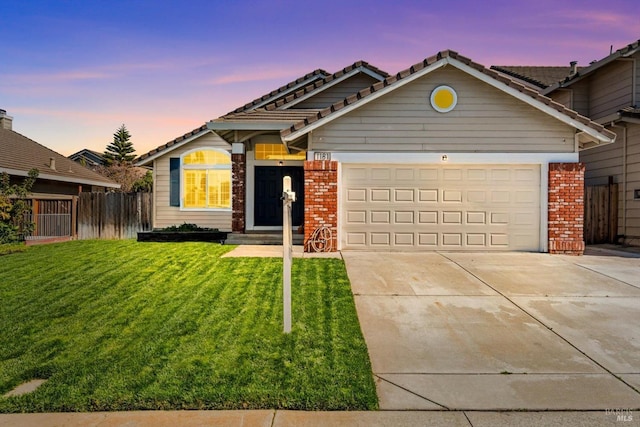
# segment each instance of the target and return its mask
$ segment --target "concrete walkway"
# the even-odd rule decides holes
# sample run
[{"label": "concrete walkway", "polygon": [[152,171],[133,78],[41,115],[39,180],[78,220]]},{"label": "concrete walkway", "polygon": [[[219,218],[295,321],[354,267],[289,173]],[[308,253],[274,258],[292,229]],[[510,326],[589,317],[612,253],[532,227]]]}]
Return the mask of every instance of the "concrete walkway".
[{"label": "concrete walkway", "polygon": [[604,411],[617,408],[640,409],[640,259],[616,252],[590,251],[586,256],[576,257],[531,253],[343,253],[376,380],[381,410],[457,410]]},{"label": "concrete walkway", "polygon": [[326,426],[345,427],[357,426],[368,427],[418,426],[453,427],[544,426],[569,426],[591,427],[614,426],[631,426],[640,425],[638,411],[608,412],[477,412],[433,411],[388,411],[366,412],[316,412],[256,410],[254,411],[142,411],[99,413],[12,414],[0,416],[0,427],[108,427],[123,426],[130,427],[217,426],[240,427],[322,427]]}]

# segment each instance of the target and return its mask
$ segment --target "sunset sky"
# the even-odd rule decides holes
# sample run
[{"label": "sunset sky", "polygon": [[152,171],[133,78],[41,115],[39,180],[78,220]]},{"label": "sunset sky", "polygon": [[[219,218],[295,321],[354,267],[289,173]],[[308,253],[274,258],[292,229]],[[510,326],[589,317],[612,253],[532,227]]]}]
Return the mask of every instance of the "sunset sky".
[{"label": "sunset sky", "polygon": [[573,59],[584,65],[608,55],[611,45],[616,50],[640,38],[640,1],[636,0],[437,1],[399,0],[335,0],[321,1],[281,0],[248,1],[240,0],[152,0],[100,1],[24,0],[3,2],[0,11],[0,107],[14,118],[12,129],[67,156],[85,147],[103,152],[117,127],[124,123],[131,133],[138,156],[319,67],[331,73],[361,59],[390,73],[397,72],[441,50],[452,49],[484,65],[567,65]]}]

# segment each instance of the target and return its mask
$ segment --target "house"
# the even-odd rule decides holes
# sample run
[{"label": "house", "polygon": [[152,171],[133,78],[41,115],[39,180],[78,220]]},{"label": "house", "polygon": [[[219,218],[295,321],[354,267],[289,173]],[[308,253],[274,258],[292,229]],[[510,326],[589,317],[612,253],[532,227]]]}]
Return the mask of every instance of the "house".
[{"label": "house", "polygon": [[580,254],[584,249],[582,226],[584,169],[578,162],[581,148],[614,143],[616,134],[524,84],[451,51],[443,51],[392,76],[362,60],[331,75],[319,69],[141,156],[136,164],[154,168],[154,228],[185,222],[237,232],[281,228],[281,176],[290,175],[298,198],[294,204],[293,225],[303,225],[306,243],[316,230],[329,230],[333,249],[403,251],[453,250],[517,250]]},{"label": "house", "polygon": [[85,148],[75,153],[71,154],[68,158],[83,165],[92,169],[97,166],[101,166],[105,164],[105,161],[102,153],[92,150]]},{"label": "house", "polygon": [[492,66],[491,68],[532,87],[554,100],[604,126],[617,134],[616,142],[609,145],[602,145],[580,152],[580,161],[586,165],[585,185],[589,187],[615,184],[617,188],[617,197],[613,196],[610,201],[593,201],[597,204],[610,204],[614,214],[610,215],[606,212],[596,212],[586,221],[593,222],[592,234],[598,231],[599,236],[588,236],[596,242],[615,242],[626,244],[640,245],[640,110],[639,106],[640,90],[639,40],[581,68],[573,60],[568,67],[510,66]]},{"label": "house", "polygon": [[612,144],[599,146],[580,152],[580,161],[586,165],[585,184],[590,186],[607,184],[611,180],[618,185],[617,232],[616,241],[625,244],[640,245],[640,43],[640,39],[581,69],[577,70],[564,78],[542,90],[545,95],[602,125],[616,134],[616,141]]},{"label": "house", "polygon": [[6,110],[0,110],[0,173],[5,172],[9,175],[11,183],[21,183],[31,169],[37,169],[39,174],[29,196],[32,202],[32,215],[36,228],[32,238],[72,237],[76,235],[75,217],[77,197],[82,191],[104,191],[109,188],[118,188],[119,185],[88,169],[60,154],[12,130],[13,118],[7,115]]}]

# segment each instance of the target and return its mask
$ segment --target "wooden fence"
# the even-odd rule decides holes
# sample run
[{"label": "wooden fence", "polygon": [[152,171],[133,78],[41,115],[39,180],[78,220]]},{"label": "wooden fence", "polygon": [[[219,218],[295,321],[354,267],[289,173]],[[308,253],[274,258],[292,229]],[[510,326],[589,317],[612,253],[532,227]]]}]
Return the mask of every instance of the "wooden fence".
[{"label": "wooden fence", "polygon": [[584,238],[586,244],[616,243],[618,224],[618,184],[611,182],[607,185],[591,186],[585,187],[585,199]]},{"label": "wooden fence", "polygon": [[116,239],[135,238],[138,231],[150,231],[152,227],[152,193],[81,193],[78,202],[77,229],[79,239]]}]

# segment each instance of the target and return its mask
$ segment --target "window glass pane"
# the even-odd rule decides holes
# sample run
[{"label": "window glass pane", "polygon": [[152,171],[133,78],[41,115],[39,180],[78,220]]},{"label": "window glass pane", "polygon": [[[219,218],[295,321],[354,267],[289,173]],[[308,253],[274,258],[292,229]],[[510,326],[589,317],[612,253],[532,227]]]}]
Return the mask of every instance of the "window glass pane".
[{"label": "window glass pane", "polygon": [[201,150],[199,151],[193,152],[185,156],[183,161],[185,165],[193,164],[210,165],[230,165],[231,161],[230,156],[226,153],[221,152],[213,150]]},{"label": "window glass pane", "polygon": [[206,170],[184,170],[184,189],[185,193],[184,202],[184,207],[191,208],[201,208],[206,207]]},{"label": "window glass pane", "polygon": [[208,208],[231,208],[231,176],[230,171],[220,170],[208,170]]},{"label": "window glass pane", "polygon": [[255,144],[255,160],[306,160],[306,152],[300,152],[288,154],[283,144]]}]

